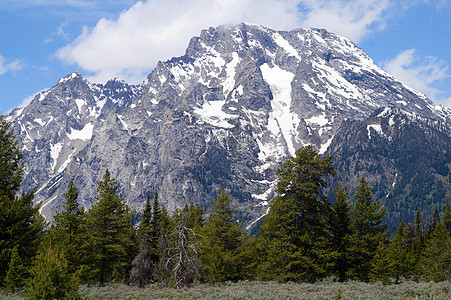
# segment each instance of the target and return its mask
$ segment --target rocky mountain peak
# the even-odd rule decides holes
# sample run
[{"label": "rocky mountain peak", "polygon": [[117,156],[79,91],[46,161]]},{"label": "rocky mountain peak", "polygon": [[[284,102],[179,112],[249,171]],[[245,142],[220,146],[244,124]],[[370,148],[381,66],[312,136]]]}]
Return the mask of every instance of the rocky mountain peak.
[{"label": "rocky mountain peak", "polygon": [[321,29],[297,29],[290,31],[277,31],[261,26],[242,23],[203,30],[199,36],[192,38],[184,55],[158,63],[143,85],[130,85],[118,79],[110,80],[104,85],[90,83],[76,72],[62,78],[52,89],[38,94],[29,106],[9,118],[19,136],[25,155],[25,187],[40,186],[36,199],[42,203],[41,213],[49,217],[59,210],[68,181],[73,178],[80,191],[80,202],[88,208],[94,201],[96,186],[107,167],[120,184],[123,196],[133,208],[140,209],[148,192],[158,191],[163,201],[171,211],[191,201],[207,206],[223,186],[231,194],[243,220],[248,223],[265,213],[273,191],[275,177],[274,170],[299,147],[310,144],[323,153],[332,145],[342,145],[352,133],[342,134],[342,125],[352,121],[363,122],[362,138],[374,137],[381,132],[388,135],[392,115],[432,120],[444,128],[449,128],[451,110],[434,105],[429,99],[399,82],[380,68],[359,48],[349,40]]}]

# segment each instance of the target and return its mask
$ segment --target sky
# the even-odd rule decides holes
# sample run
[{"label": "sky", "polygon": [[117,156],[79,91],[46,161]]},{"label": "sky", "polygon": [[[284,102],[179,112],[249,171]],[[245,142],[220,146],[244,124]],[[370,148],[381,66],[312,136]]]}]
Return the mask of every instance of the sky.
[{"label": "sky", "polygon": [[406,85],[423,93],[437,104],[451,107],[451,0],[191,0],[0,0],[0,114],[7,114],[12,108],[26,106],[36,94],[55,85],[58,79],[77,70],[90,81],[103,83],[118,76],[130,83],[141,83],[160,61],[183,55],[191,37],[199,35],[201,30],[220,25],[244,22],[261,25],[278,30],[290,30],[302,27],[322,28],[350,39],[366,52],[376,63]]}]

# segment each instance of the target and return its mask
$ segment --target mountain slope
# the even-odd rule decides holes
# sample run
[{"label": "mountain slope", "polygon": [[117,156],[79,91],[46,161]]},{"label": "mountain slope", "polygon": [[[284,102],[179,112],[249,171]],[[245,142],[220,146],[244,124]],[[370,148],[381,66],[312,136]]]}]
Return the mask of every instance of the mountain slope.
[{"label": "mountain slope", "polygon": [[41,213],[50,218],[60,207],[68,181],[72,178],[80,190],[80,202],[88,208],[94,200],[97,183],[107,167],[120,184],[123,198],[134,208],[142,208],[146,192],[157,190],[170,210],[190,202],[200,203],[207,207],[223,185],[231,193],[240,214],[240,219],[248,223],[260,216],[266,211],[275,178],[274,171],[295,149],[310,143],[322,152],[326,151],[345,120],[365,120],[376,110],[385,107],[397,108],[414,116],[449,124],[451,117],[450,109],[436,106],[426,97],[403,85],[374,64],[372,60],[349,40],[320,29],[298,29],[287,32],[242,23],[234,26],[222,26],[202,31],[199,37],[192,38],[184,56],[159,63],[143,85],[132,86],[118,80],[113,80],[104,85],[91,84],[78,73],[71,74],[61,79],[55,87],[36,96],[26,109],[13,111],[8,118],[19,136],[25,153],[25,187],[40,186],[36,199],[42,203]]}]

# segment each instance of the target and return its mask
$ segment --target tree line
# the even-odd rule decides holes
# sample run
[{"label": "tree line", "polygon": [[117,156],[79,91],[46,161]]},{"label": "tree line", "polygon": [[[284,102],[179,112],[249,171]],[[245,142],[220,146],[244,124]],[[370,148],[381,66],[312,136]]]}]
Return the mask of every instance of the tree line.
[{"label": "tree line", "polygon": [[372,190],[362,177],[352,202],[349,198],[348,190],[339,184],[330,198],[323,193],[329,177],[336,175],[330,156],[321,156],[310,145],[299,149],[276,172],[278,179],[274,197],[259,229],[258,236],[250,237],[237,220],[231,198],[223,188],[213,203],[208,221],[202,206],[190,204],[170,214],[159,199],[157,191],[153,196],[149,192],[139,224],[135,220],[136,212],[132,211],[119,196],[119,185],[107,169],[98,186],[95,202],[87,212],[78,203],[78,190],[73,181],[69,183],[62,210],[56,214],[51,224],[46,224],[33,200],[35,190],[19,193],[23,169],[20,162],[22,154],[7,122],[0,118],[0,288],[6,293],[21,290],[26,299],[77,299],[79,284],[104,284],[108,282],[122,282],[140,287],[153,283],[178,288],[189,286],[198,282],[217,282],[247,280],[267,280],[303,282],[313,282],[332,276],[338,280],[381,281],[385,284],[398,283],[402,280],[449,280],[451,276],[451,204],[447,204],[442,221],[435,209],[432,223],[425,226],[420,218],[420,211],[412,224],[400,223],[392,240],[382,220],[387,210],[372,195]]}]

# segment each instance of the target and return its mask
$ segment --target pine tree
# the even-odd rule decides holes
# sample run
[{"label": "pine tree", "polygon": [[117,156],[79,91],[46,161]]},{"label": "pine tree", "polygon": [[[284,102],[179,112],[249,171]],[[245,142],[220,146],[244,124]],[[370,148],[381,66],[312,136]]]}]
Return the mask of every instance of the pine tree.
[{"label": "pine tree", "polygon": [[438,222],[435,226],[430,237],[427,241],[420,263],[420,270],[426,280],[432,280],[436,282],[443,281],[451,279],[451,236],[446,228],[442,223]]},{"label": "pine tree", "polygon": [[444,226],[449,230],[451,234],[451,203],[449,202],[446,203],[444,214],[443,217],[443,222]]},{"label": "pine tree", "polygon": [[416,213],[415,224],[415,236],[412,242],[411,249],[412,267],[412,271],[413,279],[417,281],[420,277],[421,276],[421,272],[418,267],[424,248],[424,235],[422,223],[419,210],[418,209]]},{"label": "pine tree", "polygon": [[350,270],[351,277],[367,282],[369,281],[369,275],[372,260],[381,241],[385,241],[388,234],[386,230],[386,225],[382,224],[382,219],[386,212],[384,207],[380,208],[380,201],[373,202],[372,191],[363,177],[362,177],[354,198],[355,203],[352,215],[352,233],[350,239],[350,254],[352,266]]},{"label": "pine tree", "polygon": [[389,271],[390,276],[395,278],[395,284],[399,284],[402,277],[406,278],[412,274],[413,268],[412,255],[410,251],[407,239],[408,237],[407,227],[403,221],[399,225],[395,236],[390,242],[387,250],[388,254],[388,265],[386,266]]},{"label": "pine tree", "polygon": [[107,168],[102,181],[99,182],[96,199],[97,201],[87,213],[87,227],[90,258],[91,279],[98,282],[102,285],[109,280],[117,281],[125,280],[128,276],[130,268],[130,249],[133,245],[133,215],[130,210],[118,195],[119,186],[111,176]]},{"label": "pine tree", "polygon": [[36,300],[41,299],[79,299],[80,297],[78,293],[79,285],[79,273],[70,274],[68,270],[68,263],[61,250],[50,247],[39,253],[31,270],[32,277],[28,281],[24,295],[26,299]]},{"label": "pine tree", "polygon": [[173,230],[174,226],[172,218],[169,215],[164,204],[161,208],[159,215],[159,237],[157,246],[157,250],[159,261],[157,261],[158,268],[156,268],[156,272],[154,274],[154,278],[165,286],[169,286],[172,267],[173,267],[169,261],[169,255],[168,250],[170,242],[170,235]]},{"label": "pine tree", "polygon": [[244,235],[240,228],[240,224],[234,219],[235,208],[230,204],[232,200],[229,195],[225,193],[224,187],[213,204],[211,217],[205,226],[204,235],[204,241],[202,245],[201,255],[202,269],[202,276],[205,281],[210,282],[218,282],[230,280],[235,281],[242,279],[241,264],[241,255],[240,251],[244,241]]},{"label": "pine tree", "polygon": [[388,246],[384,241],[380,241],[377,249],[374,256],[373,260],[371,261],[370,280],[371,282],[375,282],[380,281],[385,285],[389,284],[390,282],[391,273],[388,267],[390,262]]},{"label": "pine tree", "polygon": [[36,255],[43,232],[44,224],[44,219],[39,215],[38,207],[33,205],[34,194],[35,190],[28,192],[22,192],[19,196],[19,191],[22,180],[23,167],[20,161],[23,155],[20,150],[17,142],[9,124],[0,115],[0,289],[3,284],[7,272],[12,250],[17,247],[17,250],[25,268],[28,269],[32,262],[32,258]]},{"label": "pine tree", "polygon": [[334,263],[333,272],[338,275],[340,283],[346,281],[349,264],[349,237],[351,233],[351,207],[348,201],[349,192],[343,188],[340,182],[335,192],[335,201],[332,207],[331,215],[328,220],[331,233],[331,242],[336,253],[336,257],[334,259]]},{"label": "pine tree", "polygon": [[63,211],[56,214],[52,226],[52,230],[54,233],[54,241],[64,252],[68,262],[68,267],[69,273],[73,274],[78,269],[81,267],[84,254],[82,245],[85,238],[85,219],[86,215],[83,208],[80,207],[77,200],[78,196],[78,190],[72,179],[69,183],[67,192],[64,194],[65,200],[63,204]]},{"label": "pine tree", "polygon": [[145,234],[149,231],[151,227],[152,215],[152,206],[150,202],[150,193],[147,193],[147,197],[146,202],[141,218],[138,231],[141,239],[142,238],[143,238]]},{"label": "pine tree", "polygon": [[26,273],[26,270],[22,263],[22,261],[18,253],[17,246],[12,249],[11,257],[8,266],[8,270],[5,277],[4,282],[4,290],[7,292],[11,292],[13,293],[21,289],[25,284],[24,278]]},{"label": "pine tree", "polygon": [[260,279],[276,279],[282,281],[314,281],[326,275],[331,258],[330,244],[327,239],[328,234],[325,217],[329,215],[330,205],[323,193],[323,189],[327,184],[326,177],[336,175],[330,156],[321,157],[310,145],[296,151],[295,156],[286,161],[281,168],[275,171],[279,178],[276,189],[277,195],[272,201],[268,212],[260,229],[260,235],[263,240],[263,244],[267,245],[266,259],[260,267],[259,275]]}]

